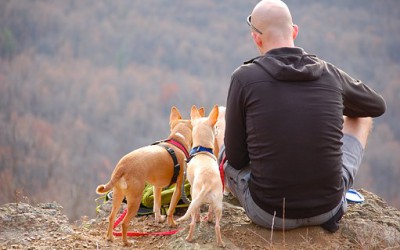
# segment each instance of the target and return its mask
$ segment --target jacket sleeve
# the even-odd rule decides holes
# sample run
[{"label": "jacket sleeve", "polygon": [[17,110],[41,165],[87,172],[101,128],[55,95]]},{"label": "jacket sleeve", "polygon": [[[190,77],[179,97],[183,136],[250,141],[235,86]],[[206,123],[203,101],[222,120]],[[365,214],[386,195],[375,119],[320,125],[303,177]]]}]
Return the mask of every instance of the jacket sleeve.
[{"label": "jacket sleeve", "polygon": [[344,109],[343,114],[350,117],[377,117],[382,115],[386,110],[386,105],[385,101],[382,96],[378,94],[372,89],[363,83],[359,80],[354,79],[344,72],[338,69],[339,73],[339,77],[341,78],[343,90],[342,94],[343,98]]},{"label": "jacket sleeve", "polygon": [[249,155],[247,150],[246,135],[246,121],[244,101],[244,97],[243,88],[239,80],[232,76],[231,84],[228,93],[225,115],[226,119],[225,140],[224,138],[226,156],[229,163],[232,167],[238,170],[245,167],[249,162]]}]

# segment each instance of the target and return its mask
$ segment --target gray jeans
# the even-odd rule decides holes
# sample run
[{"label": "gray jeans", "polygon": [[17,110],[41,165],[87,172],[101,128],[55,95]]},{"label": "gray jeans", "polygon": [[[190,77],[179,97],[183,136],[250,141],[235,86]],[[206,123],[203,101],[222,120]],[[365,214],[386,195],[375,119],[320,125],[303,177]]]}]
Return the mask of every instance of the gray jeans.
[{"label": "gray jeans", "polygon": [[257,225],[268,228],[281,229],[291,229],[306,226],[311,226],[320,225],[327,221],[335,215],[341,207],[342,207],[345,212],[347,209],[347,205],[345,197],[346,192],[352,187],[354,180],[360,166],[364,151],[360,142],[353,136],[345,134],[342,139],[343,144],[342,149],[343,154],[342,158],[343,164],[343,180],[345,188],[342,201],[333,209],[323,214],[308,218],[296,219],[282,219],[266,212],[257,205],[253,200],[249,191],[248,184],[250,177],[250,169],[249,167],[239,170],[237,170],[230,166],[229,163],[225,163],[225,182],[234,196],[236,197],[245,210],[248,217]]}]

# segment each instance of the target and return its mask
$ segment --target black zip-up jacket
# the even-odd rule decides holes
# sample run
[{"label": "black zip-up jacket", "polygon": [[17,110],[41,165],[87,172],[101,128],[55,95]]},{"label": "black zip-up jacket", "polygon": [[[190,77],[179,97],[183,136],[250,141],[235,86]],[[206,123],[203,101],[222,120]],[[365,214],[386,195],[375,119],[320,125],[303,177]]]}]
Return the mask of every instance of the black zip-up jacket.
[{"label": "black zip-up jacket", "polygon": [[386,105],[384,99],[373,90],[334,66],[312,55],[307,54],[301,47],[274,49],[244,64],[233,73],[226,106],[226,124],[225,141],[226,153],[229,164],[236,169],[245,168],[250,162],[251,174],[249,189],[253,200],[264,210],[282,218],[283,201],[285,197],[285,218],[306,218],[321,214],[331,210],[339,204],[343,194],[341,149],[343,115],[351,117],[376,117],[385,113]]}]

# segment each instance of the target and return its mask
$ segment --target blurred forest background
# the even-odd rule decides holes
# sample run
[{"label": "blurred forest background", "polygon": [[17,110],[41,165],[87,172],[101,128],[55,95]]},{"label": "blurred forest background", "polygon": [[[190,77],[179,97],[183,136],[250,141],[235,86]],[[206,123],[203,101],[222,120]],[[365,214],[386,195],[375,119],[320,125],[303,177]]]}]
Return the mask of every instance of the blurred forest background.
[{"label": "blurred forest background", "polygon": [[[70,219],[75,220],[84,215],[95,216],[95,189],[98,184],[107,182],[118,160],[129,151],[165,138],[169,132],[169,113],[172,105],[177,106],[183,116],[188,118],[191,105],[205,106],[207,113],[214,104],[225,105],[231,74],[242,62],[258,55],[245,20],[258,1],[215,1],[211,0],[193,1],[136,1],[128,0],[106,1],[0,0],[0,204],[15,201],[25,196],[34,202],[55,201],[61,203]],[[400,124],[400,0],[324,0],[306,1],[286,0],[295,22],[301,28],[296,44],[341,68],[370,86],[383,95],[387,102],[387,113],[375,120],[375,124],[356,183],[356,188],[362,187],[383,197],[390,205],[400,208]]]}]

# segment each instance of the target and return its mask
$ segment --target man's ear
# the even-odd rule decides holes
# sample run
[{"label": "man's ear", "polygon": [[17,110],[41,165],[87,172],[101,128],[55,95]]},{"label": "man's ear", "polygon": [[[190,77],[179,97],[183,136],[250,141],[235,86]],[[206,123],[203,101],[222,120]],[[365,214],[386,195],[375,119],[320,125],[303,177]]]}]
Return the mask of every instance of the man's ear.
[{"label": "man's ear", "polygon": [[299,31],[299,27],[297,25],[293,24],[293,33],[292,37],[293,35],[293,39],[294,41],[297,37]]},{"label": "man's ear", "polygon": [[251,32],[252,37],[254,42],[258,48],[262,48],[263,44],[261,37],[258,33],[254,32]]}]

